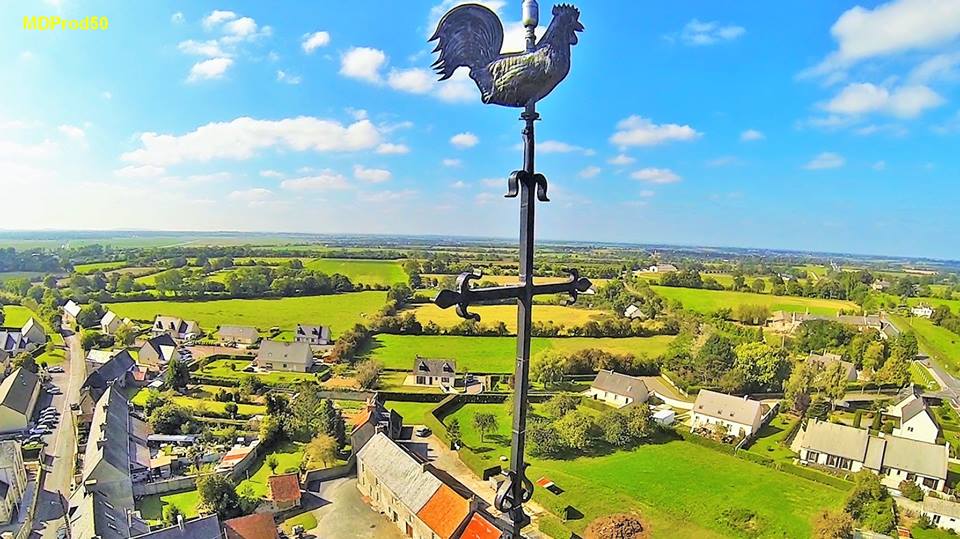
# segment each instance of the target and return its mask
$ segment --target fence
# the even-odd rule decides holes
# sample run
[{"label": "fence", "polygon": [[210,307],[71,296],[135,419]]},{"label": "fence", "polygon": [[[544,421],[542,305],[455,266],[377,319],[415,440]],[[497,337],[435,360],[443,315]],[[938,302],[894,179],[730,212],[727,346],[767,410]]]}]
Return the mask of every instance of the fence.
[{"label": "fence", "polygon": [[133,485],[133,493],[135,497],[145,496],[192,489],[196,487],[197,476],[192,475],[151,482],[138,482]]},{"label": "fence", "polygon": [[324,469],[307,471],[304,478],[304,484],[308,486],[312,483],[317,482],[328,481],[334,479],[345,477],[351,474],[355,468],[356,464],[356,456],[352,454],[345,464]]}]

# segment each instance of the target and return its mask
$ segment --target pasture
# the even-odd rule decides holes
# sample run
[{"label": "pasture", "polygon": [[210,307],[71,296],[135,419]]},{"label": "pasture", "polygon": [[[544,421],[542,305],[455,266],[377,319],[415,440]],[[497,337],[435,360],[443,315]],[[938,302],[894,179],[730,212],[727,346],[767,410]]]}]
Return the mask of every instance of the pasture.
[{"label": "pasture", "polygon": [[920,304],[924,304],[933,307],[944,305],[950,308],[951,312],[955,314],[960,314],[960,300],[956,299],[947,299],[931,297],[918,297],[914,298],[907,298],[907,303],[912,307]]},{"label": "pasture", "polygon": [[771,311],[806,312],[823,315],[835,315],[841,310],[855,311],[859,309],[857,305],[850,301],[762,294],[746,292],[721,291],[658,286],[650,286],[657,294],[669,300],[677,300],[687,309],[703,313],[710,313],[722,308],[734,309],[739,305],[762,305],[768,307]]},{"label": "pasture", "polygon": [[80,274],[92,274],[98,271],[106,272],[123,268],[128,266],[128,263],[124,261],[114,261],[110,262],[99,262],[74,265],[74,272]]},{"label": "pasture", "polygon": [[[458,370],[479,373],[513,373],[516,353],[516,337],[472,337],[468,336],[396,335],[380,334],[373,339],[367,351],[369,357],[379,360],[386,369],[410,370],[415,356],[434,358],[451,358],[456,360]],[[648,337],[608,338],[568,337],[552,338],[538,337],[532,338],[531,353],[533,357],[544,350],[552,349],[567,353],[589,348],[598,348],[613,353],[626,353],[655,357],[661,355],[673,338],[671,335]]]},{"label": "pasture", "polygon": [[[5,320],[2,326],[20,328],[32,317],[42,326],[48,337],[52,341],[54,345],[61,346],[65,344],[63,338],[59,333],[54,331],[45,320],[29,309],[25,307],[17,305],[7,305],[2,307],[5,314]],[[46,360],[49,364],[56,364],[58,360],[52,357]],[[45,353],[44,356],[51,355]]]},{"label": "pasture", "polygon": [[[515,275],[485,275],[476,282],[489,281],[499,286],[508,285],[513,285],[518,283],[518,277]],[[566,276],[556,277],[539,277],[535,276],[534,279],[535,284],[549,284],[568,281],[570,279]],[[456,278],[459,275],[435,274],[422,274],[422,278],[442,279],[446,277],[452,277]],[[597,278],[589,278],[595,287],[608,283],[611,279]]]},{"label": "pasture", "polygon": [[11,272],[0,272],[0,284],[10,280],[19,279],[27,279],[32,282],[39,279],[44,274],[39,272],[21,271],[13,271]]},{"label": "pasture", "polygon": [[936,325],[926,318],[906,317],[895,315],[890,315],[891,320],[902,331],[913,331],[917,338],[921,350],[927,354],[942,367],[955,376],[960,376],[960,336],[942,327]]},{"label": "pasture", "polygon": [[378,285],[387,286],[397,283],[406,283],[408,278],[400,263],[394,260],[337,259],[329,258],[318,258],[305,263],[305,268],[322,272],[330,275],[337,273],[347,276],[354,284]]},{"label": "pasture", "polygon": [[248,373],[244,373],[243,369],[250,365],[250,360],[236,360],[224,359],[211,362],[200,369],[198,374],[234,379],[238,380],[247,375],[255,376],[265,383],[273,385],[280,384],[295,384],[302,381],[313,381],[317,379],[317,373],[283,372],[279,371]]},{"label": "pasture", "polygon": [[158,314],[168,315],[198,321],[202,328],[209,333],[224,324],[249,325],[265,330],[278,325],[282,330],[292,331],[298,323],[310,323],[328,325],[334,335],[352,327],[378,311],[385,302],[386,293],[378,290],[344,294],[262,299],[235,299],[198,302],[168,301],[147,301],[110,304],[109,308],[120,316],[139,321],[152,322]]},{"label": "pasture", "polygon": [[[597,319],[608,313],[604,311],[557,305],[536,305],[533,310],[535,322],[552,323],[569,327],[583,324],[591,320]],[[495,325],[501,321],[505,323],[509,333],[516,333],[517,315],[517,307],[513,305],[478,305],[470,309],[480,315],[482,324]],[[422,324],[432,321],[442,327],[449,327],[454,326],[463,321],[456,313],[455,308],[442,309],[432,304],[423,304],[410,309]]]}]

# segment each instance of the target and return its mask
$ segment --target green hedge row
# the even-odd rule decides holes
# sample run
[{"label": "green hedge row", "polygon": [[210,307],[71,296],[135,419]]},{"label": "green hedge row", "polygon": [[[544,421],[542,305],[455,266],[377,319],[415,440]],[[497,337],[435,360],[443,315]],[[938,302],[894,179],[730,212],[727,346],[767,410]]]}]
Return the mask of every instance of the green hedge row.
[{"label": "green hedge row", "polygon": [[778,464],[774,467],[780,471],[833,487],[844,491],[849,490],[853,487],[853,483],[844,479],[820,472],[816,470],[792,464],[792,463],[783,462]]},{"label": "green hedge row", "polygon": [[715,441],[692,433],[684,429],[676,429],[676,432],[686,441],[694,443],[717,451],[731,455],[735,455],[736,451],[734,446]]},{"label": "green hedge row", "polygon": [[554,539],[570,539],[580,537],[573,532],[558,518],[552,515],[545,515],[538,520],[538,528],[540,532]]}]

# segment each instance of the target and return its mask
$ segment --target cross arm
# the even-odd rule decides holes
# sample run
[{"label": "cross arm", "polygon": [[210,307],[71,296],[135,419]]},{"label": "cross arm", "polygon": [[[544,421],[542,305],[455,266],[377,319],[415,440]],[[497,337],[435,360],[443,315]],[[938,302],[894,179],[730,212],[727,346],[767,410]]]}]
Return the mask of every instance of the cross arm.
[{"label": "cross arm", "polygon": [[456,305],[458,315],[463,318],[479,321],[480,315],[467,311],[471,305],[499,300],[520,298],[529,292],[531,296],[547,294],[565,293],[570,295],[571,300],[568,304],[575,302],[579,293],[588,292],[592,284],[588,279],[580,277],[578,271],[570,268],[566,272],[571,276],[570,280],[563,282],[537,285],[524,283],[516,285],[473,289],[469,286],[471,282],[483,276],[479,271],[462,273],[457,279],[457,290],[443,290],[434,298],[434,303],[439,307],[444,309]]}]

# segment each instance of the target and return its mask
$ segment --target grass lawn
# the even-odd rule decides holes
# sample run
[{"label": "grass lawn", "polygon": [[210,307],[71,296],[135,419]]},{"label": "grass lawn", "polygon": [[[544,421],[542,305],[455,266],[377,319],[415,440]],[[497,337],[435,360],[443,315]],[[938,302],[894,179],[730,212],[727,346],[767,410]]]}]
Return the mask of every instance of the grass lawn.
[{"label": "grass lawn", "polygon": [[[373,338],[368,351],[371,357],[377,359],[388,369],[411,370],[414,356],[456,359],[458,369],[478,373],[513,373],[516,350],[516,337],[504,337],[435,336],[431,335],[411,336],[381,334]],[[590,348],[598,348],[617,353],[645,354],[652,357],[662,355],[673,336],[655,336],[654,337],[604,338],[571,337],[563,338],[532,338],[531,356],[549,348],[570,352]]]},{"label": "grass lawn", "polygon": [[306,380],[309,381],[316,380],[316,373],[308,373],[275,371],[267,373],[262,372],[252,373],[246,373],[242,372],[251,362],[247,360],[228,360],[224,359],[211,362],[200,369],[199,373],[220,377],[240,379],[247,374],[251,374],[269,384],[291,384]]},{"label": "grass lawn", "polygon": [[308,531],[316,528],[318,524],[316,519],[312,512],[306,512],[286,520],[281,524],[281,528],[289,535],[292,535],[292,528],[298,525],[302,526],[303,530]]},{"label": "grass lawn", "polygon": [[199,495],[197,489],[177,492],[160,495],[152,495],[143,497],[140,502],[139,508],[144,519],[152,523],[156,523],[162,519],[163,509],[168,505],[172,505],[176,506],[184,513],[186,518],[196,517],[198,513],[197,506],[199,502]]},{"label": "grass lawn", "polygon": [[395,391],[407,393],[441,393],[440,388],[435,386],[424,386],[404,385],[404,381],[409,373],[405,372],[397,372],[385,372],[380,375],[377,389],[385,391]]},{"label": "grass lawn", "polygon": [[858,310],[858,305],[848,301],[786,296],[778,296],[745,292],[721,291],[658,286],[650,287],[659,295],[667,299],[680,301],[684,308],[703,313],[710,313],[722,308],[728,308],[733,309],[742,304],[767,306],[771,311],[783,310],[790,312],[806,312],[808,309],[811,314],[834,315],[841,309]]},{"label": "grass lawn", "polygon": [[947,299],[927,297],[918,297],[914,298],[907,298],[907,302],[911,307],[920,304],[925,304],[934,307],[945,305],[949,307],[954,314],[960,314],[960,300],[954,299],[947,300]]},{"label": "grass lawn", "polygon": [[38,364],[42,362],[49,366],[60,365],[66,361],[66,351],[58,348],[50,352],[45,352],[35,359]]},{"label": "grass lawn", "polygon": [[755,443],[749,448],[750,452],[766,456],[767,457],[779,460],[789,460],[795,457],[795,454],[787,447],[781,444],[785,439],[792,427],[799,419],[795,417],[783,414],[779,414],[772,419],[770,423],[764,426],[760,431],[759,436]]},{"label": "grass lawn", "polygon": [[[193,411],[204,409],[211,412],[221,413],[225,413],[225,409],[226,403],[217,401],[211,398],[199,398],[174,394],[166,395],[173,402],[183,407]],[[238,404],[238,414],[250,416],[265,414],[267,410],[265,406],[253,404],[241,404]],[[131,404],[142,407],[145,406],[149,390],[148,388],[141,388],[130,400]]]},{"label": "grass lawn", "polygon": [[361,283],[371,285],[391,285],[397,283],[406,283],[409,279],[399,262],[392,260],[337,259],[329,258],[319,258],[306,263],[305,268],[322,272],[331,275],[335,273],[339,273],[346,276],[355,284]]},{"label": "grass lawn", "polygon": [[143,321],[152,321],[159,313],[198,321],[204,330],[212,333],[217,326],[225,324],[250,325],[265,331],[275,325],[292,332],[297,323],[315,323],[329,326],[335,335],[363,321],[365,316],[375,314],[385,302],[386,292],[374,291],[342,294],[268,299],[234,299],[199,302],[169,301],[148,301],[110,304],[109,308],[122,317]]},{"label": "grass lawn", "polygon": [[303,444],[292,442],[284,442],[276,447],[259,462],[257,470],[252,474],[248,471],[248,478],[240,482],[237,488],[238,493],[243,492],[245,488],[250,488],[255,496],[264,497],[268,496],[268,478],[273,474],[268,465],[270,455],[276,456],[278,463],[275,474],[282,474],[299,470],[299,466],[303,458]]},{"label": "grass lawn", "polygon": [[940,391],[940,386],[939,385],[928,370],[917,362],[913,361],[910,365],[911,382],[920,385],[926,389],[932,391]]},{"label": "grass lawn", "polygon": [[948,371],[955,376],[960,375],[960,336],[942,327],[934,325],[930,320],[924,318],[906,317],[891,315],[890,317],[900,330],[905,331],[912,330],[916,335],[921,349]]},{"label": "grass lawn", "polygon": [[60,346],[65,344],[62,336],[57,332],[52,330],[48,323],[34,312],[27,308],[19,305],[7,305],[2,307],[5,314],[5,320],[2,326],[13,327],[22,327],[32,317],[42,326],[47,335],[54,344]]},{"label": "grass lawn", "polygon": [[[607,313],[604,311],[557,305],[536,305],[534,309],[534,320],[545,323],[552,322],[557,325],[571,326],[576,325],[581,325],[588,321],[596,319]],[[517,317],[515,305],[478,305],[470,310],[480,315],[482,324],[493,326],[503,320],[511,334],[516,332],[516,321]],[[432,304],[423,304],[411,309],[422,324],[432,321],[442,327],[448,327],[453,326],[463,321],[456,313],[454,308],[442,309]]]},{"label": "grass lawn", "polygon": [[122,268],[128,266],[128,262],[122,261],[115,261],[113,262],[101,262],[82,264],[78,264],[74,266],[74,271],[79,274],[92,274],[98,271],[102,271],[105,272]]},{"label": "grass lawn", "polygon": [[[518,276],[514,275],[485,275],[478,280],[478,282],[489,281],[499,285],[510,285],[518,283]],[[563,276],[558,277],[534,277],[535,284],[549,284],[568,281],[569,277]],[[446,277],[458,277],[459,274],[452,275],[440,274],[424,274],[420,277],[427,278],[442,279]],[[591,283],[596,287],[606,284],[611,279],[597,278],[590,278]]]},{"label": "grass lawn", "polygon": [[946,530],[937,528],[923,529],[918,526],[914,526],[911,530],[912,537],[915,539],[948,539],[957,537],[956,533],[950,533]]},{"label": "grass lawn", "polygon": [[424,415],[439,404],[437,403],[430,403],[406,401],[385,401],[385,408],[394,410],[403,417],[403,423],[409,425],[422,424]]}]

